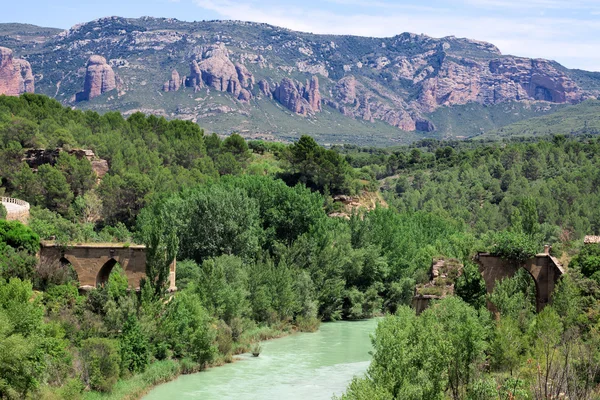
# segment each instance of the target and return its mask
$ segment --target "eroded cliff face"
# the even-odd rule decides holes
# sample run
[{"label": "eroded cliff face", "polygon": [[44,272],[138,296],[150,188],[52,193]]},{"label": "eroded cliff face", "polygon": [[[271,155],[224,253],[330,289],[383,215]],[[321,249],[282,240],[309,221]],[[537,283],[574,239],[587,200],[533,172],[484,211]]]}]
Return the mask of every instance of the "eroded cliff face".
[{"label": "eroded cliff face", "polygon": [[0,95],[17,96],[24,93],[33,93],[35,88],[34,85],[34,78],[31,67],[28,61],[20,59],[14,58],[12,50],[5,47],[0,47]]},{"label": "eroded cliff face", "polygon": [[[444,121],[461,121],[451,110],[443,112],[451,118],[441,120],[433,113],[442,107],[451,107],[473,103],[503,107],[503,103],[522,102],[515,107],[522,109],[553,110],[552,103],[574,103],[600,95],[600,74],[570,70],[550,61],[502,55],[493,44],[454,37],[437,38],[407,33],[387,38],[316,35],[292,31],[274,26],[236,21],[185,22],[172,19],[150,18],[130,19],[110,17],[78,25],[27,51],[27,45],[20,48],[36,70],[36,84],[38,92],[50,95],[68,104],[82,85],[81,67],[90,54],[101,54],[110,60],[110,65],[101,56],[91,56],[86,68],[84,90],[76,96],[77,100],[88,100],[117,87],[120,96],[107,96],[106,103],[93,103],[88,106],[99,111],[118,109],[127,113],[139,111],[156,113],[168,117],[210,122],[220,133],[229,130],[243,130],[249,133],[279,133],[297,126],[296,116],[309,117],[316,131],[330,131],[344,125],[346,117],[369,122],[381,121],[398,128],[398,139],[406,131],[440,131],[453,137],[463,126],[444,127]],[[33,89],[33,77],[27,63],[11,61],[12,68],[6,68],[7,55],[2,55],[4,70],[2,91],[16,93]],[[377,132],[377,125],[346,124],[364,132]],[[475,125],[467,135],[480,133],[481,127]],[[502,123],[490,122],[484,129],[499,127]],[[522,118],[528,118],[538,111],[522,112]],[[324,112],[331,113],[331,118],[323,118]]]},{"label": "eroded cliff face", "polygon": [[[284,106],[289,110],[297,114],[306,116],[321,111],[321,96],[319,90],[319,82],[317,76],[312,76],[311,80],[306,82],[306,86],[289,78],[285,78],[273,89],[272,97]],[[268,84],[260,87],[269,88]]]},{"label": "eroded cliff face", "polygon": [[99,55],[92,55],[89,59],[87,64],[84,85],[82,92],[77,93],[76,98],[77,101],[84,101],[92,99],[117,88],[117,83],[116,76],[111,66],[107,62],[105,58]]},{"label": "eroded cliff face", "polygon": [[171,92],[178,91],[180,88],[182,84],[182,80],[177,70],[173,69],[171,73],[171,77],[168,81],[164,83],[163,87],[163,91],[167,92]]},{"label": "eroded cliff face", "polygon": [[476,102],[484,104],[496,104],[509,101],[544,101],[556,103],[578,103],[587,97],[573,80],[553,66],[551,62],[544,60],[513,57],[505,57],[492,60],[488,62],[481,61],[477,62],[464,60],[460,62],[444,60],[435,76],[428,77],[422,81],[419,103],[421,110],[428,112],[433,111],[440,106],[449,106]]}]

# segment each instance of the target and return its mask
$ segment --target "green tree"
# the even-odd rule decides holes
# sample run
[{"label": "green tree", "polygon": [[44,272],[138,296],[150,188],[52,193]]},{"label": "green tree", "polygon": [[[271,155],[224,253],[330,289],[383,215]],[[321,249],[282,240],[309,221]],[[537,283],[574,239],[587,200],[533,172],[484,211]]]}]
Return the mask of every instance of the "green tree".
[{"label": "green tree", "polygon": [[145,209],[138,221],[140,235],[147,247],[146,256],[146,279],[154,291],[155,295],[160,297],[164,292],[168,283],[170,272],[170,267],[176,257],[179,246],[179,240],[177,234],[176,212],[174,208],[178,205],[174,200],[169,200],[162,202],[157,202],[150,207]]},{"label": "green tree", "polygon": [[139,373],[144,371],[149,361],[149,355],[148,340],[142,332],[138,321],[135,315],[130,315],[126,321],[123,328],[122,334],[119,339],[120,344],[121,364],[121,371],[128,370],[133,373]]},{"label": "green tree", "polygon": [[117,341],[111,339],[101,338],[91,338],[82,341],[80,351],[83,367],[83,380],[94,390],[105,392],[110,392],[117,381],[120,373],[120,366],[121,362],[118,343]]},{"label": "green tree", "polygon": [[43,205],[47,208],[54,210],[64,215],[68,213],[70,205],[73,199],[73,194],[65,177],[58,169],[47,164],[43,164],[38,168],[38,172],[43,190]]}]

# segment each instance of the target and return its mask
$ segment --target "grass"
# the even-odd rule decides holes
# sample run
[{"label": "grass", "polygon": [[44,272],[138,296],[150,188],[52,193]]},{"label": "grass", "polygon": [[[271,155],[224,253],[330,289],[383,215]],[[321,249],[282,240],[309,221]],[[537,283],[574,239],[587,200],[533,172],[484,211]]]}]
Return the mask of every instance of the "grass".
[{"label": "grass", "polygon": [[486,133],[476,139],[499,139],[511,137],[537,137],[558,134],[572,135],[583,134],[600,134],[600,101],[591,99],[577,105],[565,107],[552,114],[524,120]]},{"label": "grass", "polygon": [[132,400],[139,399],[150,391],[155,386],[173,380],[182,373],[182,363],[174,360],[157,361],[150,365],[144,373],[136,375],[128,379],[119,380],[110,393],[88,392],[84,393],[83,400]]}]

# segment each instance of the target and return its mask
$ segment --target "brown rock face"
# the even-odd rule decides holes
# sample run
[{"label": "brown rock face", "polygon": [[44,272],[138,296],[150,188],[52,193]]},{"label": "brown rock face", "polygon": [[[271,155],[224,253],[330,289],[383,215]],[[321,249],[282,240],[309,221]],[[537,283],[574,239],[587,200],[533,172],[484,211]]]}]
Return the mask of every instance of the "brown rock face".
[{"label": "brown rock face", "polygon": [[23,93],[34,93],[34,79],[30,64],[25,60],[13,58],[13,51],[4,47],[0,47],[0,95],[3,94],[13,96],[17,96]]},{"label": "brown rock face", "polygon": [[69,154],[75,156],[79,159],[86,158],[90,161],[93,170],[100,181],[109,170],[109,166],[107,160],[98,158],[92,150],[86,149],[75,149],[65,150],[62,148],[56,148],[54,149],[31,149],[27,150],[23,159],[30,167],[36,170],[40,166],[46,164],[55,165],[61,152],[65,151]]},{"label": "brown rock face", "polygon": [[278,84],[273,93],[273,97],[285,107],[296,114],[307,115],[311,110],[310,105],[303,97],[301,93],[303,88],[299,88],[299,84],[288,78],[284,78],[279,85]]},{"label": "brown rock face", "polygon": [[103,94],[104,93],[117,88],[115,72],[107,63],[104,57],[97,55],[92,55],[88,60],[84,85],[83,91],[76,94],[76,100],[79,101],[90,100]]},{"label": "brown rock face", "polygon": [[[319,92],[319,86],[317,76],[313,76],[310,82],[307,82],[306,86],[287,78],[282,79],[281,83],[277,85],[273,93],[274,98],[291,111],[298,114],[303,115],[313,114],[321,111],[321,96]],[[268,88],[268,83],[266,83],[265,89]]]},{"label": "brown rock face", "polygon": [[253,87],[255,80],[251,72],[242,64],[235,64],[230,60],[228,51],[223,44],[214,44],[195,55],[201,57],[200,61],[193,60],[190,65],[190,74],[185,80],[185,86],[188,87],[200,88],[204,85],[209,88],[232,94],[241,101],[247,101],[251,99],[252,95],[250,91]]},{"label": "brown rock face", "polygon": [[319,90],[319,82],[317,76],[312,76],[310,83],[307,85],[308,89],[305,96],[312,110],[316,112],[320,112],[322,110],[321,105],[321,96]]},{"label": "brown rock face", "polygon": [[203,86],[202,75],[200,68],[196,60],[192,60],[190,64],[190,74],[185,80],[185,86],[194,88],[196,90]]},{"label": "brown rock face", "polygon": [[[377,87],[379,94],[374,93],[361,83],[352,75],[348,75],[338,81],[333,91],[334,99],[327,101],[329,105],[339,110],[344,115],[369,121],[380,120],[406,131],[421,130],[434,130],[434,125],[425,119],[417,117],[413,117],[411,107],[398,97],[386,92],[384,87]],[[380,95],[386,95],[387,102],[384,102]],[[417,127],[417,121],[419,121],[419,127]]]},{"label": "brown rock face", "polygon": [[422,82],[421,93],[418,100],[420,108],[425,112],[430,112],[441,106],[447,106],[465,104],[469,102],[476,102],[484,104],[496,104],[508,101],[518,101],[522,100],[537,101],[545,101],[557,103],[575,103],[584,99],[583,94],[574,81],[553,66],[551,62],[544,60],[536,60],[514,57],[507,57],[486,62],[481,61],[457,63],[453,61],[444,61],[435,77],[427,78]]},{"label": "brown rock face", "polygon": [[181,88],[182,80],[178,72],[174,69],[171,73],[171,77],[163,86],[163,91],[169,92],[173,92],[179,90],[180,86]]},{"label": "brown rock face", "polygon": [[238,80],[243,88],[252,88],[255,82],[254,76],[251,73],[243,64],[237,63],[235,65],[236,73],[237,71]]},{"label": "brown rock face", "polygon": [[258,84],[259,89],[262,94],[269,98],[272,98],[273,95],[271,91],[269,82],[263,79],[259,81]]}]

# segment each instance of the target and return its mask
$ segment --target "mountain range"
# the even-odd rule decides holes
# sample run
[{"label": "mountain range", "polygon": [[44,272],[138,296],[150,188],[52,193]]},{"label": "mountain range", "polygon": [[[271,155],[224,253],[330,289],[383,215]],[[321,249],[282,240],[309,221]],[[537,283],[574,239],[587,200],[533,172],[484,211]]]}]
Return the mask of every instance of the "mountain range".
[{"label": "mountain range", "polygon": [[436,38],[408,33],[386,38],[309,34],[265,24],[236,21],[214,21],[186,22],[173,19],[144,17],[137,19],[109,17],[77,25],[66,31],[23,24],[0,24],[0,93],[15,94],[34,91],[55,98],[65,105],[104,112],[116,110],[128,115],[137,111],[196,121],[207,131],[225,134],[235,131],[252,138],[291,140],[302,134],[311,134],[323,143],[389,144],[405,143],[424,138],[465,138],[484,134],[518,121],[549,114],[600,95],[600,73],[569,69],[553,61],[504,55],[491,43],[453,37]]}]

